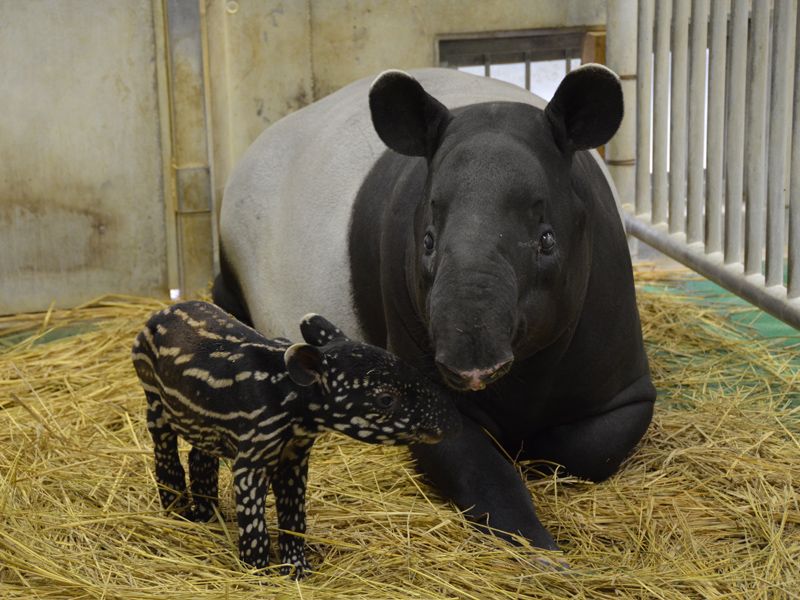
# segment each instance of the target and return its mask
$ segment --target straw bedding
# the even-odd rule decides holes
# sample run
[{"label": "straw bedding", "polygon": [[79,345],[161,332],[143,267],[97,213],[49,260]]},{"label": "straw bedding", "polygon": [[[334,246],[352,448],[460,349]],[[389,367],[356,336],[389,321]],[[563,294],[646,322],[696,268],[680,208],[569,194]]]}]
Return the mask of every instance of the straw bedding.
[{"label": "straw bedding", "polygon": [[[158,300],[107,297],[78,309],[0,319],[0,333],[16,342],[0,350],[0,598],[361,598],[797,598],[800,587],[800,420],[797,344],[765,345],[742,326],[733,326],[717,308],[670,294],[639,291],[640,307],[653,373],[660,395],[653,424],[634,455],[611,480],[598,485],[572,479],[530,478],[528,484],[542,520],[556,536],[571,567],[563,571],[543,566],[542,553],[527,547],[513,547],[474,531],[453,508],[434,495],[416,476],[404,449],[366,446],[335,435],[321,438],[312,455],[308,505],[308,553],[316,573],[299,584],[275,573],[249,571],[237,562],[235,525],[229,471],[221,469],[222,512],[214,524],[196,524],[165,516],[160,509],[154,483],[151,443],[144,421],[144,399],[129,361],[130,342],[150,312],[163,306]],[[640,271],[639,282],[664,276]],[[72,334],[42,343],[54,331]],[[274,510],[270,501],[268,517],[275,533]]]}]

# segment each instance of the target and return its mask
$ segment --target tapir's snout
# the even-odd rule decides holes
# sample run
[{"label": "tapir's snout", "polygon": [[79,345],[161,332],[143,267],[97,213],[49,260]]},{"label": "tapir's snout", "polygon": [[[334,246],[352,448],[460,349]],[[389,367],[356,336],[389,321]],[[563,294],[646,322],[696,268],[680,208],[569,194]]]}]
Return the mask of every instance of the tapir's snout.
[{"label": "tapir's snout", "polygon": [[458,435],[462,429],[462,419],[461,414],[457,408],[452,394],[446,388],[436,385],[436,391],[428,397],[430,403],[423,403],[423,412],[416,419],[416,426],[412,428],[414,441],[421,443],[434,444],[441,442],[446,438]]},{"label": "tapir's snout", "polygon": [[415,436],[417,441],[428,444],[435,444],[440,442],[444,439],[445,435],[444,431],[441,429],[437,429],[433,430],[428,430],[418,431]]},{"label": "tapir's snout", "polygon": [[[458,391],[481,391],[508,372],[514,360],[513,341],[517,326],[517,300],[519,295],[514,271],[499,252],[494,252],[494,260],[478,264],[473,257],[451,256],[447,268],[438,273],[430,292],[430,318],[428,328],[436,365],[444,381],[449,387]],[[502,282],[498,274],[507,275]]]},{"label": "tapir's snout", "polygon": [[510,370],[514,360],[513,356],[487,368],[478,368],[466,370],[453,368],[447,365],[444,361],[436,360],[436,364],[439,370],[448,386],[460,391],[479,391],[484,389],[491,383],[505,375]]}]

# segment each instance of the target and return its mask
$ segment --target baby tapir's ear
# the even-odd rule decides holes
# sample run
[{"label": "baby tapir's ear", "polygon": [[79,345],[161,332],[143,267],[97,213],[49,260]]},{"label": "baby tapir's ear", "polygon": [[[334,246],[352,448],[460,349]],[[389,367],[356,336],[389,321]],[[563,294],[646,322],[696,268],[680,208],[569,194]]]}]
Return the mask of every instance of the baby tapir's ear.
[{"label": "baby tapir's ear", "polygon": [[309,386],[321,380],[323,367],[323,357],[321,352],[316,348],[310,345],[301,343],[298,343],[291,346],[285,351],[284,358],[285,365],[291,379],[297,384],[303,386]]},{"label": "baby tapir's ear", "polygon": [[349,339],[340,329],[323,317],[313,313],[308,313],[301,321],[300,325],[301,333],[305,341],[315,346],[322,346],[333,341],[345,341]]}]

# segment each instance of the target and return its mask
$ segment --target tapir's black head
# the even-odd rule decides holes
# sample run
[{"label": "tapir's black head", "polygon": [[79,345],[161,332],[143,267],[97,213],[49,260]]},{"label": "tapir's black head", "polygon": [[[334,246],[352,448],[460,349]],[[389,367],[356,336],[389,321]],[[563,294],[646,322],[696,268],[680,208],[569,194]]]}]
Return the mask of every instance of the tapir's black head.
[{"label": "tapir's black head", "polygon": [[414,442],[437,443],[447,434],[457,431],[460,425],[460,418],[447,390],[424,378],[422,374],[383,349],[350,340],[335,326],[319,315],[310,314],[302,319],[301,331],[306,343],[292,345],[285,353],[285,362],[289,375],[296,384],[304,386],[317,385],[321,395],[308,407],[318,425],[326,429],[343,433],[361,441],[385,444],[398,444]]},{"label": "tapir's black head", "polygon": [[409,288],[427,328],[437,364],[446,382],[456,389],[481,389],[508,371],[514,359],[526,358],[550,345],[576,324],[586,289],[591,261],[591,238],[589,224],[592,209],[579,192],[580,178],[575,176],[574,153],[606,143],[619,127],[623,111],[621,88],[616,74],[598,65],[588,65],[568,73],[544,111],[523,103],[499,102],[476,104],[451,112],[405,73],[390,70],[379,77],[370,90],[370,104],[374,128],[388,147],[404,155],[426,157],[428,166],[427,194],[418,205],[410,253],[414,258],[408,274]]}]

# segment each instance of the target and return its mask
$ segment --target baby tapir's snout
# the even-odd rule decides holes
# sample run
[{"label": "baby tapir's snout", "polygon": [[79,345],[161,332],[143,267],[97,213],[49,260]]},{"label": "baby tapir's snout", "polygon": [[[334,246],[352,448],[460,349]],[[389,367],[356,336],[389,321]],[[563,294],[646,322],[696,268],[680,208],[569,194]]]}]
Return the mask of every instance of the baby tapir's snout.
[{"label": "baby tapir's snout", "polygon": [[322,419],[327,414],[335,430],[367,442],[388,444],[417,442],[436,443],[460,430],[461,420],[449,390],[424,377],[421,372],[406,364],[394,355],[380,348],[351,340],[334,325],[318,314],[309,314],[302,319],[300,327],[305,343],[296,344],[287,349],[284,357],[288,372],[295,383],[307,386],[318,385],[326,402],[313,407]]}]

